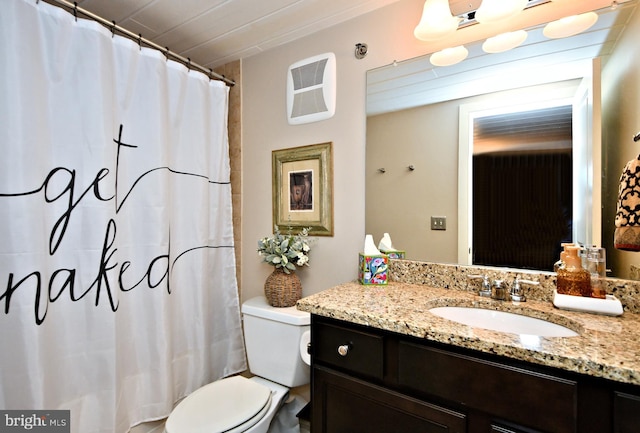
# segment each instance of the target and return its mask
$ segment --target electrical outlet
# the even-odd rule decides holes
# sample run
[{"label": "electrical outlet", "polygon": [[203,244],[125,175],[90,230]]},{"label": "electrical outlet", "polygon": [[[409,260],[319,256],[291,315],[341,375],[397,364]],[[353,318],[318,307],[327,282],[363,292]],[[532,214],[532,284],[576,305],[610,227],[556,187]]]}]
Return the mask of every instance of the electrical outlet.
[{"label": "electrical outlet", "polygon": [[446,217],[440,217],[432,216],[431,219],[431,230],[446,230]]}]

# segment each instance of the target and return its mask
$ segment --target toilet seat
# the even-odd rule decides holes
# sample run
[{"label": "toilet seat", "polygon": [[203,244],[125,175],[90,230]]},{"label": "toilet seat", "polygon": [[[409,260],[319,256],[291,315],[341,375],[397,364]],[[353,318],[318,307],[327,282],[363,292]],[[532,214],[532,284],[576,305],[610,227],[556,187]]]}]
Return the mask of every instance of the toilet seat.
[{"label": "toilet seat", "polygon": [[165,427],[166,433],[233,433],[242,432],[254,425],[265,415],[271,405],[271,390],[265,386],[242,376],[234,376],[211,383],[200,388],[189,395],[178,404],[167,420]]}]

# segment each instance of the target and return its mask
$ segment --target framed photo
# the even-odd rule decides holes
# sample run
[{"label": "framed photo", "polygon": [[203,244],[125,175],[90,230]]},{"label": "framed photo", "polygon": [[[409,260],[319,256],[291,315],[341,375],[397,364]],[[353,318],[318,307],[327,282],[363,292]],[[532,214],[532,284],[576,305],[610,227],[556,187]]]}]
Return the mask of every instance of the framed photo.
[{"label": "framed photo", "polygon": [[283,229],[290,226],[294,232],[306,227],[311,227],[309,234],[315,236],[333,236],[332,157],[332,142],[272,151],[272,164],[273,182],[272,186],[273,200],[273,223]]}]

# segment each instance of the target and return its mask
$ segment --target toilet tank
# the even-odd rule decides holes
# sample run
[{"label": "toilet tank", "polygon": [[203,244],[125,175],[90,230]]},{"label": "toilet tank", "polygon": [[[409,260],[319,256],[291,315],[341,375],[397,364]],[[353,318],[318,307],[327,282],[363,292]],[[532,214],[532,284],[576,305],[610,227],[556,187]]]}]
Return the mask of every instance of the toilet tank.
[{"label": "toilet tank", "polygon": [[295,306],[282,308],[270,306],[263,295],[246,301],[242,306],[245,341],[250,372],[256,375],[288,387],[295,387],[309,383],[309,366],[302,360],[300,352],[300,344],[303,334],[310,329],[310,314],[297,310]]}]

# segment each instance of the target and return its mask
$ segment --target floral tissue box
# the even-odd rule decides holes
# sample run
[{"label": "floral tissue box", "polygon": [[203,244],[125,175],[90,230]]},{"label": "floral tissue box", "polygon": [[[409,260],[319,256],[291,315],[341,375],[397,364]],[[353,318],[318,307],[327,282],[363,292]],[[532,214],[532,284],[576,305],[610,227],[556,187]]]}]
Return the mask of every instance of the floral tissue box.
[{"label": "floral tissue box", "polygon": [[386,250],[380,249],[380,252],[387,256],[391,259],[405,259],[406,253],[405,251],[401,250]]},{"label": "floral tissue box", "polygon": [[384,255],[365,255],[361,253],[359,255],[359,266],[358,279],[361,284],[366,285],[386,285],[388,281],[388,256]]}]

